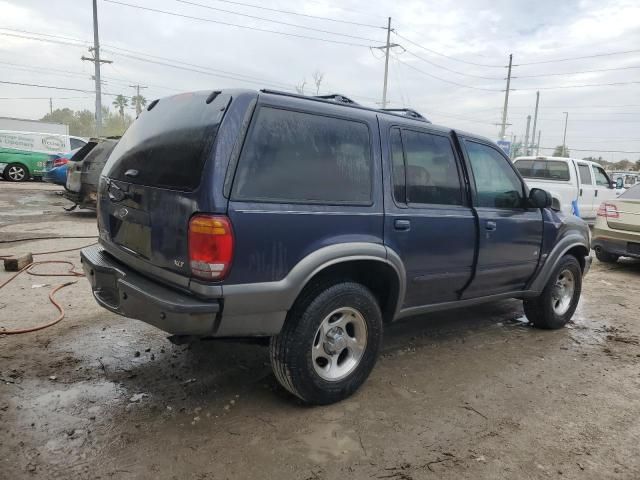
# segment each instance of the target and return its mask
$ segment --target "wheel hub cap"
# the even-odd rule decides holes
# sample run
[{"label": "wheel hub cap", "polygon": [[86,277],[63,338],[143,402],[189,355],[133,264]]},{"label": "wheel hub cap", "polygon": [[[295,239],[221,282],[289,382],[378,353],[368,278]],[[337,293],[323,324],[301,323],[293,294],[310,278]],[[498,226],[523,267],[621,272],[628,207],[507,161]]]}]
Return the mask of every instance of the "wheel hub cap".
[{"label": "wheel hub cap", "polygon": [[355,370],[363,357],[367,343],[367,329],[365,319],[359,311],[350,307],[343,307],[335,310],[325,317],[318,328],[311,346],[311,358],[315,372],[323,379],[327,381],[337,381],[343,379]]},{"label": "wheel hub cap", "polygon": [[575,289],[575,279],[573,273],[569,270],[562,270],[559,274],[556,280],[551,297],[552,297],[552,305],[554,312],[558,315],[564,315],[569,309],[571,305]]}]

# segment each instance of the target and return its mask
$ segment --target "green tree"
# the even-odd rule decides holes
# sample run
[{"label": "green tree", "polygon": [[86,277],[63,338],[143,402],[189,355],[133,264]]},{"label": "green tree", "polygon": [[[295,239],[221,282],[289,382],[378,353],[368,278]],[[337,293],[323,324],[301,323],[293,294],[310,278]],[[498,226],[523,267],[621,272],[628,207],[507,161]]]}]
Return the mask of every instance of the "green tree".
[{"label": "green tree", "polygon": [[144,96],[140,95],[135,95],[131,97],[131,105],[134,109],[135,107],[136,115],[137,117],[141,112],[143,108],[147,105],[147,100]]},{"label": "green tree", "polygon": [[103,106],[103,128],[102,135],[107,137],[112,136],[122,136],[128,127],[130,126],[134,119],[128,113],[121,116],[119,112],[114,112]]},{"label": "green tree", "polygon": [[124,111],[125,109],[128,105],[128,101],[126,97],[120,94],[116,96],[112,104],[119,112],[121,117],[123,126],[124,126],[125,120],[125,115]]},{"label": "green tree", "polygon": [[88,110],[74,111],[68,108],[61,109],[57,109],[46,115],[40,120],[55,123],[61,123],[69,126],[69,133],[76,136],[87,137],[94,135],[95,129],[95,121],[94,114]]},{"label": "green tree", "polygon": [[568,147],[562,145],[558,145],[555,149],[553,153],[553,156],[558,157],[564,157],[568,158],[570,156],[570,152]]}]

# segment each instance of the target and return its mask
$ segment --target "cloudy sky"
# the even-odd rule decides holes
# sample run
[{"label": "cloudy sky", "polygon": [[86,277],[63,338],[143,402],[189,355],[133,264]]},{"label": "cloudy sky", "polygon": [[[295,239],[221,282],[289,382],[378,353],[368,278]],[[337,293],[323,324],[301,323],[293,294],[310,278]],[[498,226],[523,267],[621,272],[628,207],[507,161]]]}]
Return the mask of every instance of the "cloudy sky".
[{"label": "cloudy sky", "polygon": [[[534,1],[502,0],[378,0],[98,0],[100,39],[104,57],[114,62],[101,68],[105,82],[103,104],[110,104],[115,94],[133,95],[132,83],[149,86],[141,93],[151,99],[183,91],[232,87],[292,89],[306,80],[306,93],[315,93],[312,76],[315,71],[325,73],[320,92],[340,92],[370,107],[381,101],[384,65],[382,46],[385,42],[387,17],[392,17],[392,54],[389,66],[389,99],[392,107],[412,107],[435,122],[498,139],[508,57],[512,52],[514,66],[506,136],[524,137],[527,114],[533,115],[536,89],[541,91],[538,129],[542,131],[542,147],[561,145],[565,111],[569,112],[567,143],[574,156],[602,155],[607,160],[640,159],[640,3],[636,0],[538,0]],[[93,109],[93,64],[79,60],[93,40],[91,0],[0,0],[0,82],[30,83],[85,91],[45,89],[0,83],[0,116],[38,119],[49,111],[49,96],[55,108]],[[608,149],[633,153],[599,153]]]}]

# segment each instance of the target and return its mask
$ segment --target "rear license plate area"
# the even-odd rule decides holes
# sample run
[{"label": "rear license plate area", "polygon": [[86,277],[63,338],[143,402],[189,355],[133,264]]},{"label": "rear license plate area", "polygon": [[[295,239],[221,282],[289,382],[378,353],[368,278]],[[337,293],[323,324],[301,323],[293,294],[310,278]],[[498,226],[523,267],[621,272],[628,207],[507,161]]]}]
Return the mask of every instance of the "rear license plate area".
[{"label": "rear license plate area", "polygon": [[149,225],[149,216],[147,212],[142,211],[127,207],[115,207],[109,215],[109,223],[111,238],[113,242],[136,254],[140,255],[147,259],[151,258],[151,229]]},{"label": "rear license plate area", "polygon": [[627,252],[631,254],[638,255],[640,255],[640,243],[628,242],[627,245]]}]

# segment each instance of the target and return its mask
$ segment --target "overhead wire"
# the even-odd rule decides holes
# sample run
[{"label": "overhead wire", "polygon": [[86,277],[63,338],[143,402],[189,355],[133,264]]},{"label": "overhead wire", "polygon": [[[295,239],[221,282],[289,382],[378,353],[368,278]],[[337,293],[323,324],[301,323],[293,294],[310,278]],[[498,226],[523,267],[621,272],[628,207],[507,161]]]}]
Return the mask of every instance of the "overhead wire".
[{"label": "overhead wire", "polygon": [[[121,2],[116,0],[104,0],[105,2],[142,10],[199,21],[224,25],[239,28],[284,36],[313,40],[336,44],[358,47],[368,48],[370,46],[366,44],[316,37],[306,35],[272,30],[216,20],[173,12]],[[361,39],[370,42],[379,42],[378,40],[374,40],[362,37],[354,36],[346,34],[333,33],[333,34],[356,39]]]},{"label": "overhead wire", "polygon": [[[285,10],[272,8],[228,0],[214,0],[223,3],[238,5],[262,10],[299,16],[304,17],[339,23],[372,28],[379,29],[386,29],[386,27],[384,26],[368,24],[321,16],[301,13]],[[174,0],[176,1],[185,4],[202,7],[213,10],[236,14],[252,18],[265,19],[260,17],[256,17],[246,14],[233,11],[229,11],[203,4],[186,0]]]}]

